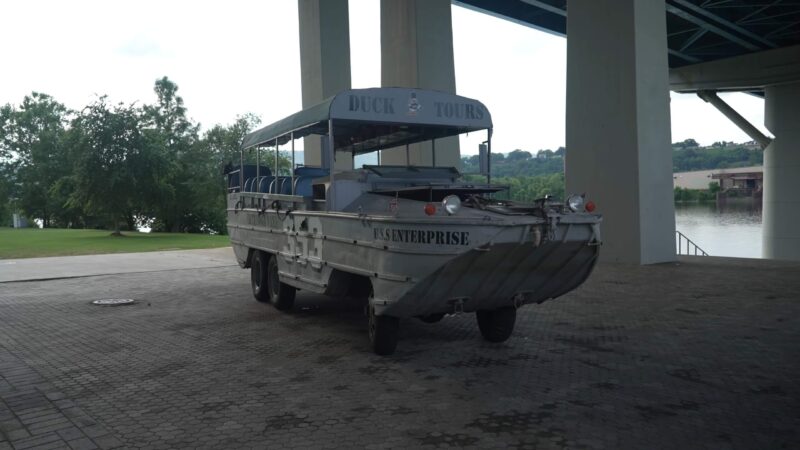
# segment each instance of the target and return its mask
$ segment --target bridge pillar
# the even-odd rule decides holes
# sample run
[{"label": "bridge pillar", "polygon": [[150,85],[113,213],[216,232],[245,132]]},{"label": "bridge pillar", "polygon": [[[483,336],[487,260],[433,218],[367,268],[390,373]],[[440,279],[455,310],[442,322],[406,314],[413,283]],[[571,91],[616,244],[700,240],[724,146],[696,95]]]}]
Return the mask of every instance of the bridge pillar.
[{"label": "bridge pillar", "polygon": [[[348,0],[298,0],[300,53],[302,92],[302,108],[308,108],[330,97],[343,90],[350,89],[351,83]],[[318,136],[304,137],[304,154],[305,164],[311,166],[323,166],[322,138]],[[335,168],[344,170],[352,168],[352,156],[346,153],[338,153]]]},{"label": "bridge pillar", "polygon": [[764,151],[763,229],[763,257],[768,258],[790,260],[800,260],[800,82],[766,87],[765,108],[765,125],[775,135],[774,139]]},{"label": "bridge pillar", "polygon": [[567,193],[584,193],[597,204],[598,211],[604,215],[602,260],[646,264],[674,261],[676,257],[671,146],[665,5],[664,0],[570,0],[567,23],[566,180]]},{"label": "bridge pillar", "polygon": [[[452,93],[456,91],[455,80],[451,9],[451,0],[381,0],[381,84],[385,87],[408,87],[437,90]],[[436,165],[460,167],[459,142],[457,136],[435,140]],[[431,143],[422,143],[410,146],[410,163],[414,165],[433,165]],[[382,152],[382,165],[406,164],[406,152],[404,147]]]}]

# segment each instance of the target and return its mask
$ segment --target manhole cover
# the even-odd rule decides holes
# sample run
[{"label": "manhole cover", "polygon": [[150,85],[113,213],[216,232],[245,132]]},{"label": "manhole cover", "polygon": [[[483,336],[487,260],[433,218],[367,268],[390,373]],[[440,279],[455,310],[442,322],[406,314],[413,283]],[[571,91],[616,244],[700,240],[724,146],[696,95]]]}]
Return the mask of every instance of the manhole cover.
[{"label": "manhole cover", "polygon": [[120,306],[133,304],[135,301],[134,299],[113,298],[109,299],[104,299],[96,300],[92,301],[92,304],[102,306]]}]

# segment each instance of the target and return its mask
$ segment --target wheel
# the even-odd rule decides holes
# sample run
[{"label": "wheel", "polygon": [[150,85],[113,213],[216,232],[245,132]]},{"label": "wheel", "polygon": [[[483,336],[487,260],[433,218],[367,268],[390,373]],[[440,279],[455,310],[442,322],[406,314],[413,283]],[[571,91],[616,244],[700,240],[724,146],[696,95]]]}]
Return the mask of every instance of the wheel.
[{"label": "wheel", "polygon": [[488,341],[498,343],[507,340],[513,332],[516,316],[516,308],[512,307],[506,307],[493,310],[480,310],[476,312],[477,321],[482,336]]},{"label": "wheel", "polygon": [[287,311],[292,309],[296,293],[296,289],[293,287],[281,282],[279,277],[278,270],[277,258],[273,255],[269,260],[267,268],[268,275],[267,282],[269,293],[269,297],[271,302],[278,310]]},{"label": "wheel", "polygon": [[391,355],[395,351],[398,340],[399,319],[395,317],[383,315],[375,315],[374,308],[371,304],[369,307],[369,337],[374,352],[379,355]]},{"label": "wheel", "polygon": [[436,323],[442,320],[445,315],[444,313],[435,313],[437,314],[432,314],[424,316],[419,316],[419,318],[422,322],[430,324]]},{"label": "wheel", "polygon": [[268,255],[263,252],[255,250],[251,258],[251,286],[255,299],[260,302],[266,302],[270,301],[267,286],[267,280],[268,276],[267,271],[267,260],[270,259]]}]

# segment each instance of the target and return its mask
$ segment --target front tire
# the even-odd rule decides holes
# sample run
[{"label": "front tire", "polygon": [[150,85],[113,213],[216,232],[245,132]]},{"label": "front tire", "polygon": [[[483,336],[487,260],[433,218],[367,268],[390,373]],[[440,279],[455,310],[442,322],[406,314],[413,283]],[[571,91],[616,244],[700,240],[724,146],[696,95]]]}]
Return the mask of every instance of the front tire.
[{"label": "front tire", "polygon": [[250,264],[251,272],[251,286],[254,297],[257,301],[265,303],[270,301],[270,299],[267,286],[268,274],[267,270],[268,260],[271,259],[268,255],[261,251],[256,250],[253,253]]},{"label": "front tire", "polygon": [[393,354],[396,349],[398,340],[399,319],[395,317],[383,315],[379,316],[375,314],[374,308],[371,304],[369,307],[369,337],[374,353],[384,356]]},{"label": "front tire", "polygon": [[487,341],[495,343],[503,342],[509,338],[513,331],[516,318],[516,307],[504,307],[494,310],[480,310],[476,312],[476,316],[479,328],[482,335]]},{"label": "front tire", "polygon": [[267,267],[268,277],[267,282],[270,301],[276,309],[283,311],[288,311],[292,309],[294,302],[296,293],[296,289],[293,287],[281,282],[279,277],[277,259],[275,256],[270,256]]}]

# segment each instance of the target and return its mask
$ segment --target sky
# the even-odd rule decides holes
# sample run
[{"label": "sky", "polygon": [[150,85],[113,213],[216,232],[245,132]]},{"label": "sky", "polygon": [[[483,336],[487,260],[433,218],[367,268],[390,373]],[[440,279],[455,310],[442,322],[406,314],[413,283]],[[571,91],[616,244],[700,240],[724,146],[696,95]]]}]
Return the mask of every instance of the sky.
[{"label": "sky", "polygon": [[[225,2],[189,1],[4,0],[0,5],[0,39],[3,55],[0,71],[0,104],[18,104],[33,91],[47,93],[70,108],[79,110],[99,95],[107,94],[111,101],[147,103],[154,102],[153,83],[165,75],[177,83],[190,117],[207,129],[216,124],[231,124],[239,114],[254,113],[267,125],[301,109],[297,0],[229,0]],[[457,94],[481,100],[491,110],[494,124],[493,151],[555,149],[564,144],[566,39],[453,5],[452,10]],[[351,67],[353,88],[380,86],[379,0],[350,0]],[[672,142],[693,138],[704,145],[719,141],[743,142],[751,140],[710,105],[690,94],[671,93]],[[746,94],[721,94],[722,98],[764,132],[763,100]],[[477,154],[477,145],[485,136],[462,137],[461,154]]]}]

